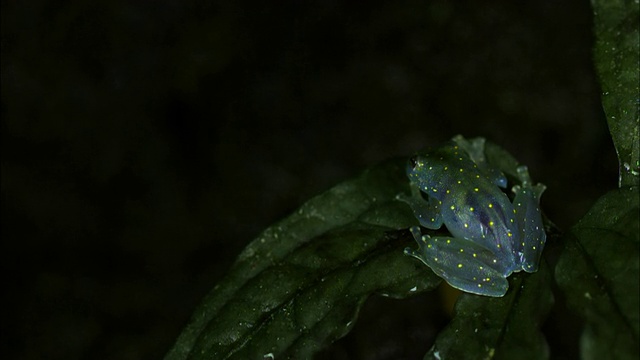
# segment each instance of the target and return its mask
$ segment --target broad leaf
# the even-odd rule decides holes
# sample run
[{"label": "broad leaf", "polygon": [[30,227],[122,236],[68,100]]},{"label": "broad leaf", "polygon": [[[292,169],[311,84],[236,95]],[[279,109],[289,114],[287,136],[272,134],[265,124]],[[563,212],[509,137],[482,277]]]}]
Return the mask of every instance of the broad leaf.
[{"label": "broad leaf", "polygon": [[191,323],[182,334],[166,359],[248,359],[268,357],[307,358],[350,330],[361,304],[374,292],[396,297],[402,297],[435,287],[442,281],[426,267],[403,254],[403,248],[411,244],[410,234],[404,230],[416,222],[410,209],[403,203],[395,199],[397,194],[407,190],[407,181],[404,174],[405,160],[396,160],[373,168],[355,180],[346,182],[309,201],[292,215],[268,229],[242,252],[227,277],[214,288],[194,315]]},{"label": "broad leaf", "polygon": [[599,199],[589,212],[564,238],[565,248],[555,270],[556,280],[565,293],[569,306],[584,318],[586,325],[582,333],[581,346],[582,356],[587,359],[613,358],[620,359],[637,359],[639,355],[639,329],[640,325],[639,306],[639,243],[640,233],[638,179],[638,168],[640,164],[638,126],[638,5],[632,1],[609,1],[597,0],[593,2],[594,9],[596,41],[594,50],[595,60],[603,91],[602,100],[610,130],[618,155],[620,167],[620,189],[609,192]]},{"label": "broad leaf", "polygon": [[[400,298],[434,288],[442,281],[423,264],[403,254],[403,247],[415,245],[406,229],[417,223],[410,209],[396,198],[397,194],[408,191],[408,181],[404,173],[406,160],[395,160],[372,168],[355,180],[346,182],[311,200],[289,217],[268,229],[242,252],[229,274],[210,294],[195,313],[192,320],[166,359],[197,359],[201,358],[238,359],[273,357],[307,358],[349,331],[363,302],[374,293]],[[438,347],[444,352],[448,344],[485,339],[478,344],[492,344],[483,350],[505,355],[514,353],[527,344],[540,350],[532,354],[543,354],[547,346],[539,331],[539,326],[552,301],[548,286],[548,271],[544,265],[538,274],[520,274],[513,277],[510,291],[504,298],[494,299],[468,295],[460,302],[456,319],[439,339]],[[487,159],[508,174],[515,174],[516,160],[498,146],[487,143]],[[474,325],[470,338],[460,338],[456,332],[468,330]],[[473,335],[481,330],[486,339]],[[482,322],[472,321],[474,316]]]},{"label": "broad leaf", "polygon": [[542,324],[553,303],[553,297],[550,286],[550,275],[548,266],[542,261],[539,271],[533,274],[518,273],[510,278],[510,289],[503,298],[484,297],[470,294],[463,294],[456,304],[454,318],[444,331],[440,333],[435,344],[424,359],[463,359],[467,358],[488,359],[547,359],[549,351],[547,343],[540,330]]},{"label": "broad leaf", "polygon": [[639,101],[640,97],[639,92],[640,74],[638,66],[638,57],[640,42],[638,23],[639,13],[638,1],[629,0],[593,0],[595,34],[594,61],[598,73],[602,90],[602,101],[615,147],[618,153],[620,172],[620,186],[638,186],[640,168]]},{"label": "broad leaf", "polygon": [[[364,301],[372,294],[377,293],[400,298],[435,288],[442,281],[422,264],[403,255],[402,248],[415,245],[405,229],[417,223],[407,205],[396,200],[396,195],[407,191],[407,181],[404,175],[405,160],[395,160],[372,168],[356,179],[346,182],[311,200],[289,217],[269,228],[242,252],[228,275],[204,300],[166,359],[187,359],[308,358],[350,330]],[[601,198],[587,215],[564,238],[565,249],[555,269],[555,277],[566,297],[568,305],[586,320],[580,347],[585,358],[637,358],[639,337],[638,290],[639,275],[638,184],[638,84],[637,57],[638,50],[637,9],[631,1],[609,1],[596,0],[594,4],[596,31],[595,59],[603,90],[603,104],[620,161],[620,190],[612,191]],[[510,290],[502,299],[463,294],[456,306],[454,319],[438,337],[426,358],[549,358],[548,348],[540,327],[553,302],[550,286],[549,266],[544,262],[535,274],[518,273],[510,277]],[[488,142],[486,158],[508,175],[514,177],[517,161],[502,149]]]},{"label": "broad leaf", "polygon": [[584,357],[592,359],[612,358],[621,359],[637,359],[639,355],[638,351],[640,318],[638,288],[640,280],[639,275],[639,261],[638,196],[638,188],[611,191],[601,198],[590,211],[571,231],[565,238],[567,244],[556,268],[556,279],[565,292],[569,306],[586,320],[587,326],[582,336],[581,349]]}]

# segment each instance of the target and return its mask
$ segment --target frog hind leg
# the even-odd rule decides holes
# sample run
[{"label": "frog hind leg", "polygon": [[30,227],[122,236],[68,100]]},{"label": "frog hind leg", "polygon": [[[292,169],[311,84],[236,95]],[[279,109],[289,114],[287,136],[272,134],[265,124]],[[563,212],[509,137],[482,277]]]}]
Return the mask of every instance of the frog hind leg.
[{"label": "frog hind leg", "polygon": [[419,227],[413,227],[409,229],[419,246],[418,251],[407,247],[404,254],[417,258],[432,269],[436,274],[444,279],[447,283],[453,287],[466,292],[487,296],[500,297],[504,295],[508,289],[508,282],[505,275],[491,265],[497,262],[495,255],[490,251],[468,240],[450,237],[431,237],[427,235],[422,235]]},{"label": "frog hind leg", "polygon": [[426,228],[435,230],[441,228],[443,221],[440,211],[441,202],[433,198],[429,198],[429,200],[424,199],[418,186],[411,184],[412,195],[408,196],[404,194],[400,194],[396,196],[396,199],[406,203],[410,206],[414,213],[414,215],[419,221],[420,225]]},{"label": "frog hind leg", "polygon": [[537,271],[539,262],[546,240],[546,235],[539,206],[540,198],[546,187],[542,184],[532,185],[530,177],[526,166],[520,166],[517,170],[521,185],[512,187],[516,197],[513,202],[517,220],[520,225],[520,234],[521,244],[517,244],[521,254],[522,268],[524,271],[532,273]]}]

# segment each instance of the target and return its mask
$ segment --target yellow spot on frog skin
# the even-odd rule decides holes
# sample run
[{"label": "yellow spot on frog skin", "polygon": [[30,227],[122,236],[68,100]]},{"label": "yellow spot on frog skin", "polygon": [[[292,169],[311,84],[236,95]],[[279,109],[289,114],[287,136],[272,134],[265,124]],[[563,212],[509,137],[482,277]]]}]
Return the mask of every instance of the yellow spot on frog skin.
[{"label": "yellow spot on frog skin", "polygon": [[491,203],[489,203],[488,206],[489,208],[493,208],[493,204]]},{"label": "yellow spot on frog skin", "polygon": [[473,253],[473,256],[474,258],[478,256],[477,255],[476,253]]},{"label": "yellow spot on frog skin", "polygon": [[510,232],[508,232],[507,235],[508,237],[512,237],[512,233]]},{"label": "yellow spot on frog skin", "polygon": [[473,212],[474,210],[474,208],[472,207],[470,207],[470,211]]},{"label": "yellow spot on frog skin", "polygon": [[462,264],[458,264],[457,266],[458,268],[462,268],[464,266]]},{"label": "yellow spot on frog skin", "polygon": [[489,226],[494,226],[494,222],[492,221],[490,221],[489,224]]},{"label": "yellow spot on frog skin", "polygon": [[457,182],[458,184],[462,184],[460,183],[463,181],[459,180]]},{"label": "yellow spot on frog skin", "polygon": [[463,172],[464,170],[465,169],[461,168],[460,167],[459,172]]},{"label": "yellow spot on frog skin", "polygon": [[450,239],[447,239],[446,243],[447,241],[447,244],[450,244],[451,240],[450,242]]},{"label": "yellow spot on frog skin", "polygon": [[481,288],[482,286],[482,284],[478,283],[478,287]]},{"label": "yellow spot on frog skin", "polygon": [[465,228],[468,228],[469,226],[466,222],[464,225]]},{"label": "yellow spot on frog skin", "polygon": [[480,178],[480,174],[479,176],[477,173],[476,178]]},{"label": "yellow spot on frog skin", "polygon": [[444,169],[445,171],[448,170],[448,166],[445,166]]},{"label": "yellow spot on frog skin", "polygon": [[474,188],[474,191],[477,192],[479,191],[479,188],[475,187],[477,188]]},{"label": "yellow spot on frog skin", "polygon": [[437,256],[436,258],[435,256],[434,261],[436,261],[437,263],[438,259]]}]

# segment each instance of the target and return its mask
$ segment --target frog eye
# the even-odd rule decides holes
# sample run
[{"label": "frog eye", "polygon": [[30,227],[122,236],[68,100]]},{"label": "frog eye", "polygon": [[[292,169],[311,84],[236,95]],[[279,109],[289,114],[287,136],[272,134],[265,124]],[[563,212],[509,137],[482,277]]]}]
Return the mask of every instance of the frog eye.
[{"label": "frog eye", "polygon": [[414,156],[410,158],[410,161],[409,159],[412,168],[415,169],[417,165],[417,158],[418,157]]}]

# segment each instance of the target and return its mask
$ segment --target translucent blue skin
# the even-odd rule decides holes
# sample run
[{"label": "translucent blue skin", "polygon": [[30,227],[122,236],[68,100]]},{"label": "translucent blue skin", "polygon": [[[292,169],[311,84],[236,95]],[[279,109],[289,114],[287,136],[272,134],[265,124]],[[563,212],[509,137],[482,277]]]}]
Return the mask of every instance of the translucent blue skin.
[{"label": "translucent blue skin", "polygon": [[484,138],[468,140],[458,135],[448,144],[431,152],[411,158],[407,167],[407,174],[411,182],[412,196],[399,197],[410,205],[421,225],[429,229],[438,229],[444,224],[452,236],[436,236],[422,235],[419,227],[415,226],[410,229],[419,246],[419,250],[405,249],[405,253],[422,261],[453,287],[467,292],[488,296],[501,297],[508,291],[507,278],[511,273],[521,271],[536,272],[546,238],[539,207],[539,199],[545,188],[543,184],[532,185],[526,166],[517,167],[520,184],[512,187],[515,197],[512,203],[502,189],[508,184],[505,176],[499,171],[490,167],[484,157]]}]

